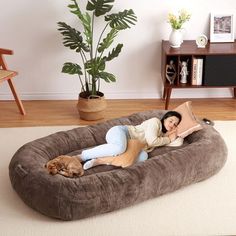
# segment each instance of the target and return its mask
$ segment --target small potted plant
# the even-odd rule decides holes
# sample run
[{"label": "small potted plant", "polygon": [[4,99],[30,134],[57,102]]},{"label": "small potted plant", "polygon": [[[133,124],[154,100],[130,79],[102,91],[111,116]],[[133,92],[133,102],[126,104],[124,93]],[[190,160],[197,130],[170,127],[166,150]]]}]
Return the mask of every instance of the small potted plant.
[{"label": "small potted plant", "polygon": [[[71,4],[67,5],[71,12],[77,16],[79,24],[77,30],[64,22],[58,22],[58,29],[63,36],[63,45],[75,51],[80,55],[81,62],[80,64],[69,62],[64,63],[62,70],[63,73],[67,73],[73,75],[77,75],[81,84],[81,92],[79,93],[78,108],[81,119],[90,120],[95,120],[103,118],[104,114],[103,110],[106,108],[106,103],[104,98],[104,94],[100,91],[100,86],[101,80],[108,82],[116,82],[116,77],[111,73],[106,71],[106,63],[119,56],[123,46],[121,43],[109,50],[114,41],[115,38],[120,31],[127,29],[136,23],[137,18],[132,9],[116,13],[106,14],[111,11],[115,0],[93,0],[87,1],[86,10],[82,11],[79,4],[76,0],[70,0]],[[96,32],[96,18],[100,17],[104,16],[104,27],[99,33],[98,41],[94,36]]]}]

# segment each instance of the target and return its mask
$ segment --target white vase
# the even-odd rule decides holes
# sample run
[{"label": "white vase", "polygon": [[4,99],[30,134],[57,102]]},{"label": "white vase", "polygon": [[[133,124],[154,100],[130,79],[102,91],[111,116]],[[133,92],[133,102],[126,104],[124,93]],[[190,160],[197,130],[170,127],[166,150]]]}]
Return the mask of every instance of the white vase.
[{"label": "white vase", "polygon": [[183,39],[182,30],[180,29],[172,29],[172,31],[169,38],[169,42],[171,47],[175,48],[179,48],[181,45],[183,41]]}]

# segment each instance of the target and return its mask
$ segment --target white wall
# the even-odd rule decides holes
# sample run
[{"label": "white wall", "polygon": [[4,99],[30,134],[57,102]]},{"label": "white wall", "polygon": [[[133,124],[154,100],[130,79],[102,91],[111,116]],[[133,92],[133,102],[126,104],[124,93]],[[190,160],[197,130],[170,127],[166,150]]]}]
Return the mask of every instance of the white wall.
[{"label": "white wall", "polygon": [[[6,57],[9,67],[19,72],[19,76],[14,80],[18,91],[22,99],[75,99],[77,98],[80,87],[77,77],[68,75],[61,73],[61,68],[64,62],[69,61],[76,61],[78,59],[78,55],[63,46],[61,36],[57,29],[57,21],[64,21],[70,24],[77,22],[75,16],[69,12],[67,5],[71,2],[68,0],[44,0],[38,1],[24,0],[16,1],[0,0],[1,13],[0,18],[1,25],[0,30],[0,47],[14,49],[15,55]],[[109,70],[117,76],[117,82],[112,84],[102,83],[102,90],[106,95],[107,98],[160,98],[162,91],[162,85],[160,73],[161,59],[161,39],[168,39],[171,30],[166,18],[169,11],[177,11],[183,8],[188,10],[192,15],[191,19],[185,26],[186,31],[183,39],[195,39],[199,34],[203,33],[209,36],[209,13],[212,11],[230,11],[235,13],[236,9],[236,0],[164,0],[148,0],[144,1],[130,0],[116,0],[113,10],[116,11],[132,8],[138,16],[138,23],[129,30],[121,32],[116,41],[124,43],[123,50],[119,57],[109,64]],[[203,89],[173,90],[173,97],[226,97],[232,95],[230,89]],[[6,83],[2,83],[0,89],[0,99],[11,99],[12,96]]]}]

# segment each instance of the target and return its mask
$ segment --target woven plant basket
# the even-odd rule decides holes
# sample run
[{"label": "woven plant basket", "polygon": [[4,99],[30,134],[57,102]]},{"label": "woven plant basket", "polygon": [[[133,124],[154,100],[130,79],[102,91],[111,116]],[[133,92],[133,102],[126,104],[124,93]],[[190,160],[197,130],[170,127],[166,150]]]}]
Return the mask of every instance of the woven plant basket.
[{"label": "woven plant basket", "polygon": [[107,104],[103,93],[99,92],[97,96],[90,96],[87,98],[85,98],[85,94],[84,93],[80,93],[79,95],[78,102],[77,106],[79,113],[81,119],[90,121],[102,119],[105,117],[105,110],[107,106]]}]

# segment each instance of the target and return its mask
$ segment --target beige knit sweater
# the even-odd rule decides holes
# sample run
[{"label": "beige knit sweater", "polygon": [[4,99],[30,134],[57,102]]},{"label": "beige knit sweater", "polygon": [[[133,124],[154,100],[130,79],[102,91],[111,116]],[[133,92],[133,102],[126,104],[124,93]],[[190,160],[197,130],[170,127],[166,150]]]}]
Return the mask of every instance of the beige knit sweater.
[{"label": "beige knit sweater", "polygon": [[129,133],[131,139],[138,139],[141,143],[145,144],[144,150],[148,152],[152,151],[155,147],[162,146],[163,146],[170,143],[170,139],[168,137],[164,137],[164,135],[162,132],[162,126],[161,121],[157,118],[151,118],[141,123],[140,125],[134,126],[127,125],[127,126]]}]

